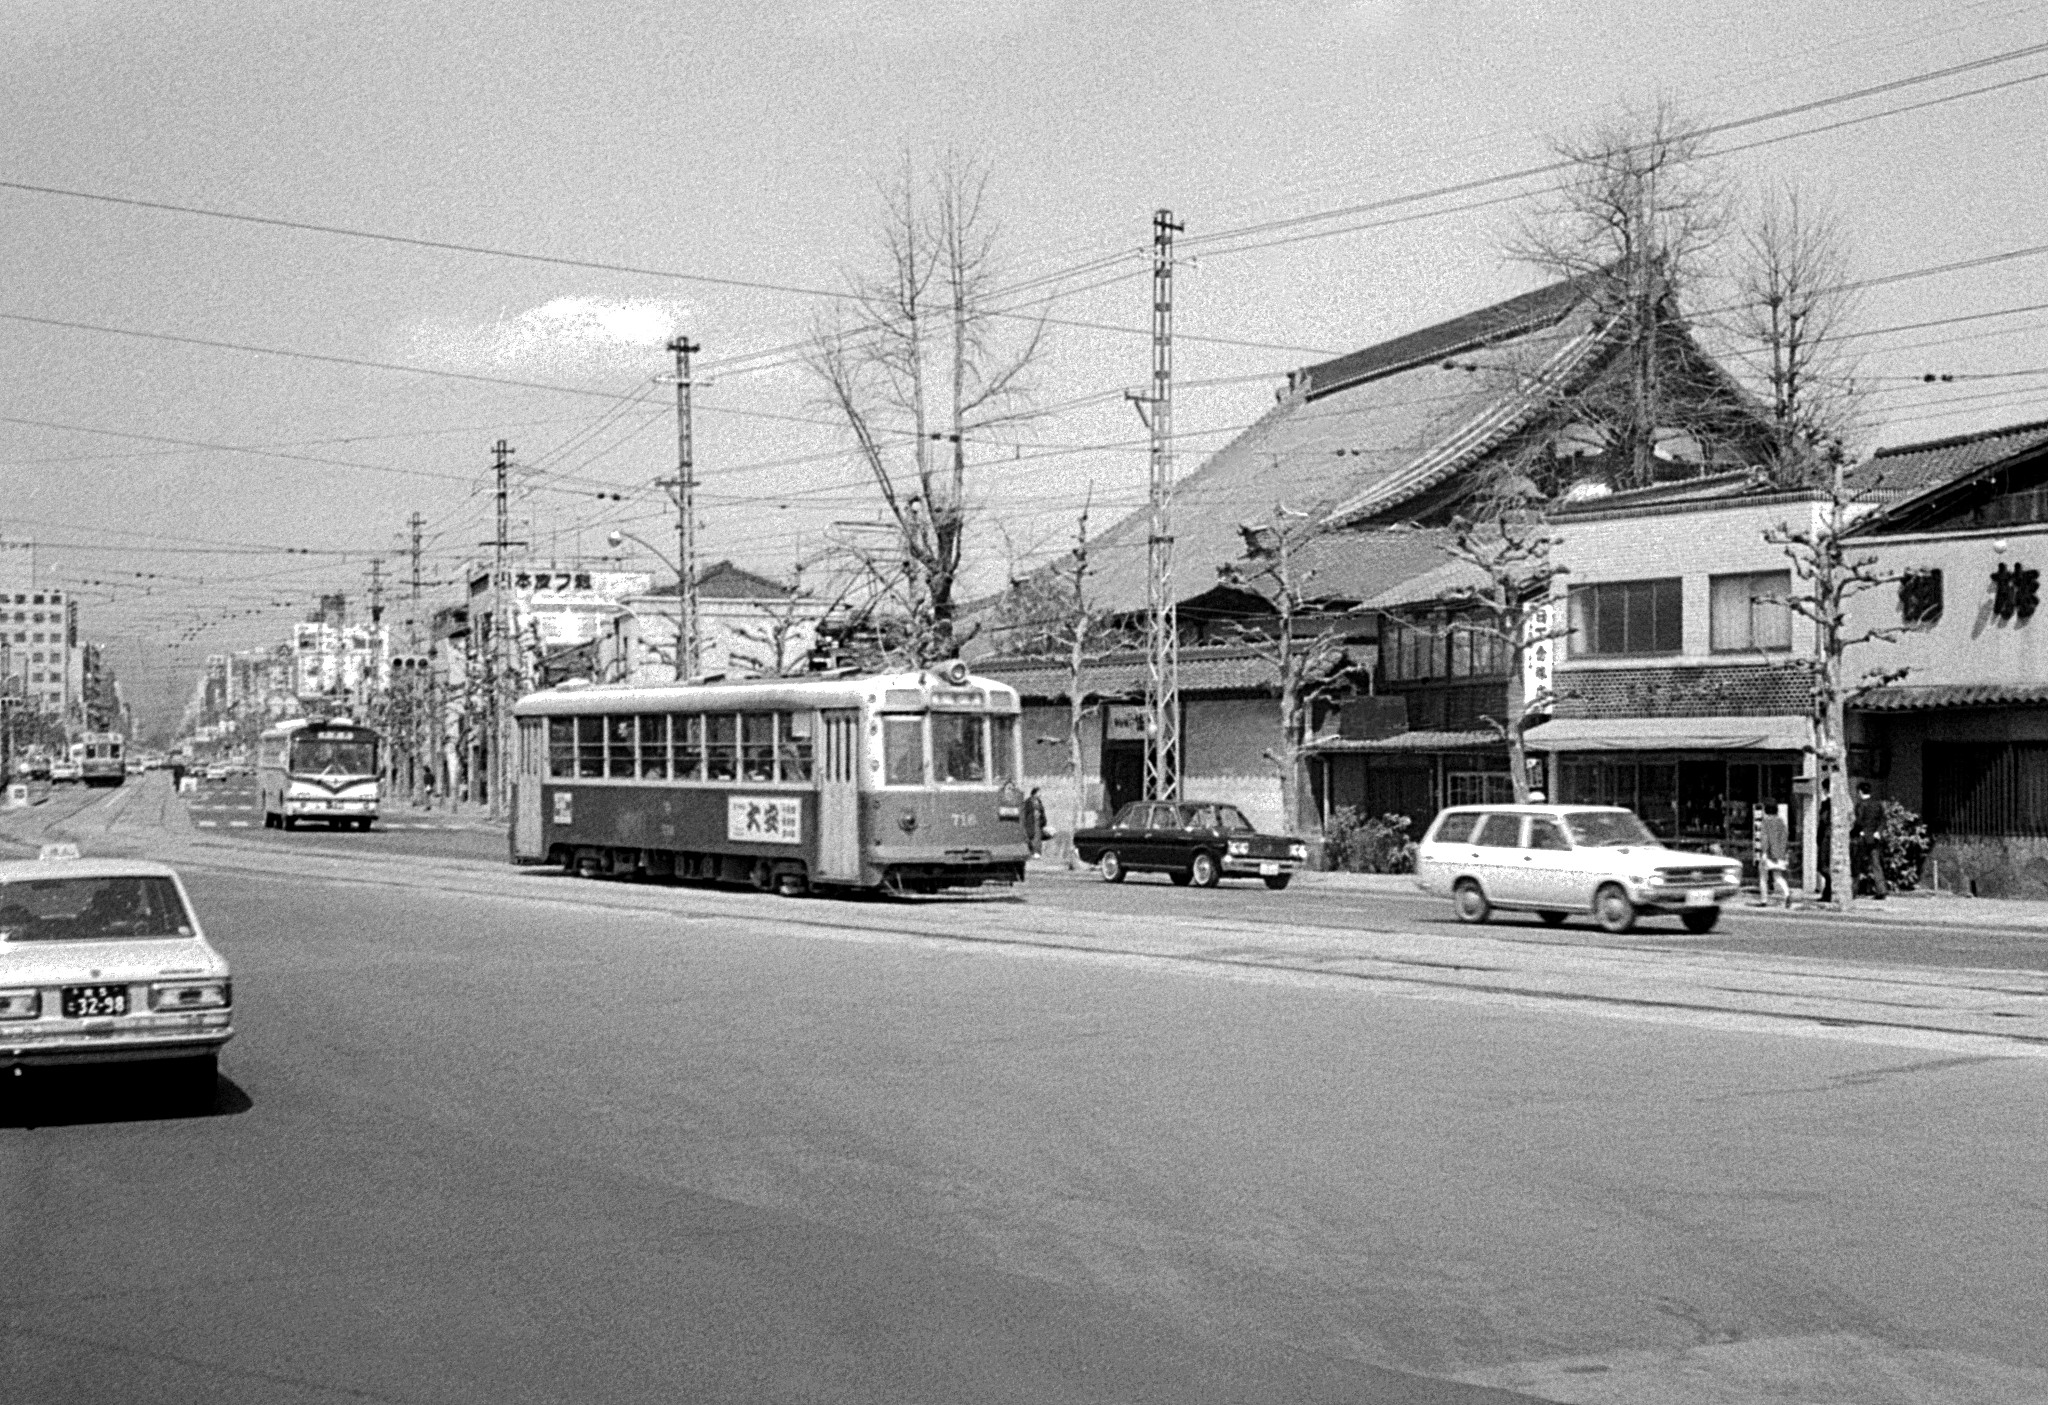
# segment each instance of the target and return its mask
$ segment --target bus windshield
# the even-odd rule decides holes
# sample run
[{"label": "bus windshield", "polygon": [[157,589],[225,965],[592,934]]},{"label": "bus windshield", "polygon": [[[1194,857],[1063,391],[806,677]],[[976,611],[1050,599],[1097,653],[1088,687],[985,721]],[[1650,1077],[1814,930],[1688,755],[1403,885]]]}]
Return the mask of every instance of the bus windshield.
[{"label": "bus windshield", "polygon": [[300,738],[292,747],[290,770],[294,773],[313,774],[373,775],[376,771],[376,750],[374,741],[343,738]]}]

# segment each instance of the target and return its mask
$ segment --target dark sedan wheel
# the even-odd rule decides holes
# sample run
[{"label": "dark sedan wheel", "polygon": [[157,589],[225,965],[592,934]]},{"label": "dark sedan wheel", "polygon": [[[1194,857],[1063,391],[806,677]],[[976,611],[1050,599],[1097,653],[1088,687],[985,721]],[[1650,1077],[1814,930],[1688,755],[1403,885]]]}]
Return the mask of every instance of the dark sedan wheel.
[{"label": "dark sedan wheel", "polygon": [[1285,889],[1289,884],[1292,877],[1291,873],[1282,873],[1274,875],[1268,875],[1263,878],[1264,884],[1271,890],[1277,891]]},{"label": "dark sedan wheel", "polygon": [[1634,928],[1637,916],[1635,906],[1620,885],[1610,884],[1601,888],[1595,897],[1595,917],[1602,929],[1611,934],[1625,934]]},{"label": "dark sedan wheel", "polygon": [[1461,922],[1476,924],[1486,922],[1491,914],[1491,906],[1479,884],[1474,880],[1468,878],[1460,881],[1454,889],[1453,899],[1455,912]]},{"label": "dark sedan wheel", "polygon": [[1686,931],[1695,934],[1704,934],[1713,930],[1718,923],[1721,913],[1719,907],[1687,910],[1681,913],[1681,920]]},{"label": "dark sedan wheel", "polygon": [[1122,883],[1126,876],[1126,871],[1117,852],[1113,850],[1105,850],[1099,861],[1100,872],[1105,881],[1112,883]]},{"label": "dark sedan wheel", "polygon": [[1217,886],[1221,876],[1220,868],[1214,856],[1204,852],[1198,852],[1193,857],[1190,868],[1190,880],[1195,886],[1210,888]]}]

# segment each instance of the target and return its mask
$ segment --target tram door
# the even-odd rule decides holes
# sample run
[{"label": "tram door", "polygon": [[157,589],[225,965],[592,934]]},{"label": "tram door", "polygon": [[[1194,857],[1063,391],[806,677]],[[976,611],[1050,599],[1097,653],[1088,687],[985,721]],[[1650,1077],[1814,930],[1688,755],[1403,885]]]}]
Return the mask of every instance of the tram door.
[{"label": "tram door", "polygon": [[538,718],[521,718],[518,725],[518,742],[515,754],[513,852],[514,858],[541,858],[546,852],[542,821],[542,783],[546,752],[542,730],[545,720]]},{"label": "tram door", "polygon": [[857,882],[861,878],[858,786],[859,714],[855,711],[826,711],[820,714],[822,738],[819,753],[819,814],[817,818],[818,878],[824,881]]}]

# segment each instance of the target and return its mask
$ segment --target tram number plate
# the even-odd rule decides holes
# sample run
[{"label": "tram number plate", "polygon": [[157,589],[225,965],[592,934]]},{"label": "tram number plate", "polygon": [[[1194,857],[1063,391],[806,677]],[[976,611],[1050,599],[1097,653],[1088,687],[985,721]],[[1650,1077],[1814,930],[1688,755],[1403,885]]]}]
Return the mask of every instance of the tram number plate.
[{"label": "tram number plate", "polygon": [[92,985],[88,986],[69,986],[61,988],[61,1007],[65,1018],[86,1018],[127,1014],[128,1006],[128,991],[126,985]]},{"label": "tram number plate", "polygon": [[1693,889],[1686,892],[1684,901],[1686,906],[1708,906],[1714,903],[1714,893],[1712,889]]}]

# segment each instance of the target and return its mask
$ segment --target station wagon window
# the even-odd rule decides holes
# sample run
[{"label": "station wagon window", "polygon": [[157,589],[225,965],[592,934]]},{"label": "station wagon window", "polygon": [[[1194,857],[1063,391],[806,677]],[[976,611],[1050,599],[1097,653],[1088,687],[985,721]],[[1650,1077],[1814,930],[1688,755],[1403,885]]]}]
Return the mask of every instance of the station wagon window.
[{"label": "station wagon window", "polygon": [[[549,775],[559,778],[573,778],[576,773],[575,762],[575,717],[554,717],[548,719]],[[272,765],[281,765],[281,757],[267,762]]]},{"label": "station wagon window", "polygon": [[577,737],[578,775],[583,778],[601,778],[604,774],[604,718],[599,716],[583,716],[576,719]]},{"label": "station wagon window", "polygon": [[1572,846],[1563,828],[1558,821],[1550,817],[1538,815],[1530,817],[1526,847],[1535,850],[1570,850]]},{"label": "station wagon window", "polygon": [[1486,815],[1472,842],[1479,846],[1494,847],[1519,847],[1522,816],[1511,813],[1494,813]]},{"label": "station wagon window", "polygon": [[915,786],[924,784],[924,730],[922,717],[892,717],[883,718],[885,773],[885,784]]},{"label": "station wagon window", "polygon": [[771,781],[775,780],[775,715],[771,713],[742,714],[741,720],[742,779],[750,782]]},{"label": "station wagon window", "polygon": [[705,719],[700,715],[674,717],[672,738],[673,756],[673,778],[679,780],[698,781],[703,779],[704,737]]},{"label": "station wagon window", "polygon": [[1637,816],[1625,810],[1573,812],[1566,816],[1566,823],[1580,845],[1589,847],[1640,845],[1652,845],[1659,842]]},{"label": "station wagon window", "polygon": [[607,773],[612,778],[632,778],[635,770],[635,756],[633,719],[629,716],[614,716],[605,718]]},{"label": "station wagon window", "polygon": [[812,774],[811,714],[784,712],[776,714],[778,741],[779,778],[785,782],[809,782]]},{"label": "station wagon window", "polygon": [[1478,814],[1471,812],[1455,812],[1445,816],[1438,826],[1434,838],[1437,842],[1461,843],[1468,842],[1480,818]]},{"label": "station wagon window", "polygon": [[739,751],[736,716],[732,714],[711,714],[704,717],[706,778],[713,781],[728,781],[736,779],[738,772]]},{"label": "station wagon window", "polygon": [[934,778],[940,784],[984,784],[988,777],[986,753],[987,731],[985,716],[976,714],[934,712],[930,716]]},{"label": "station wagon window", "polygon": [[664,714],[641,715],[638,719],[639,778],[660,780],[668,777],[669,717]]}]

